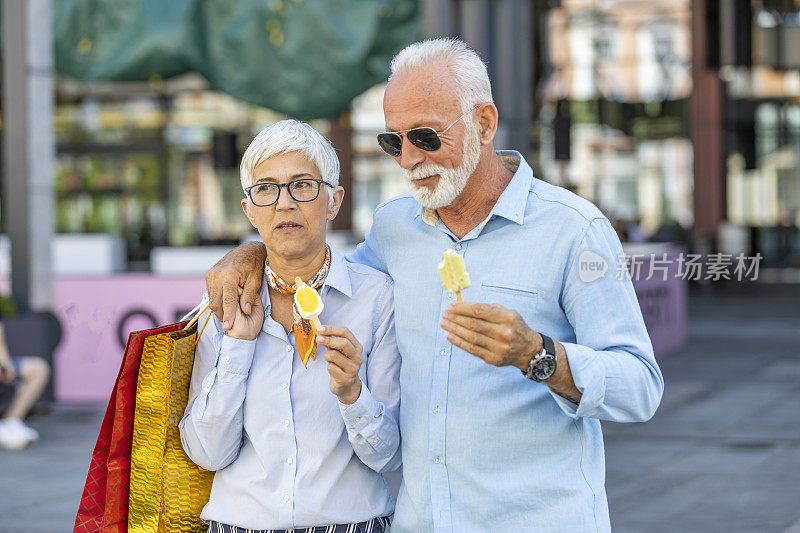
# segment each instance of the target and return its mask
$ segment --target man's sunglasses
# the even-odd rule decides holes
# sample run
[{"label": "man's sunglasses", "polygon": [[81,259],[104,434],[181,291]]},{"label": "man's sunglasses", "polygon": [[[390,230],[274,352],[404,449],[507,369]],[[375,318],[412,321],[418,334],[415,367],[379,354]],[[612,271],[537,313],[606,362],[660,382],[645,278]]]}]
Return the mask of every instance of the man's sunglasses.
[{"label": "man's sunglasses", "polygon": [[377,135],[378,142],[381,148],[390,156],[397,157],[401,154],[403,138],[404,135],[414,146],[423,150],[431,152],[440,149],[442,143],[440,137],[445,133],[456,123],[478,107],[480,104],[474,106],[455,120],[443,130],[439,132],[430,127],[423,127],[397,132],[384,132]]}]

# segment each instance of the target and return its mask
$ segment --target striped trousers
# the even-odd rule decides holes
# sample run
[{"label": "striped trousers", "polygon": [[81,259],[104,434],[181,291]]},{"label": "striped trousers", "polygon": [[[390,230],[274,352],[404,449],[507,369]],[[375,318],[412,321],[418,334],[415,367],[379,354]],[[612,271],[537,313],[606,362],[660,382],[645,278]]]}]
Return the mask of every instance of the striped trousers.
[{"label": "striped trousers", "polygon": [[389,517],[378,517],[364,522],[349,524],[341,524],[325,526],[316,526],[305,528],[258,530],[238,527],[220,523],[212,520],[209,525],[208,533],[385,533],[391,522]]}]

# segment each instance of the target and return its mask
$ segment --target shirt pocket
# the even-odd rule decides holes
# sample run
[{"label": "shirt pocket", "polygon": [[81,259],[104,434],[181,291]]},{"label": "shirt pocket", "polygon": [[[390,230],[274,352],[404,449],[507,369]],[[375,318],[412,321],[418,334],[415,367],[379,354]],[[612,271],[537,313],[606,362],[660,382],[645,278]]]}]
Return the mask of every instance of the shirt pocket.
[{"label": "shirt pocket", "polygon": [[489,304],[497,304],[505,308],[518,312],[528,326],[534,328],[534,319],[538,308],[540,291],[538,289],[518,284],[504,282],[484,281],[481,284],[481,302]]}]

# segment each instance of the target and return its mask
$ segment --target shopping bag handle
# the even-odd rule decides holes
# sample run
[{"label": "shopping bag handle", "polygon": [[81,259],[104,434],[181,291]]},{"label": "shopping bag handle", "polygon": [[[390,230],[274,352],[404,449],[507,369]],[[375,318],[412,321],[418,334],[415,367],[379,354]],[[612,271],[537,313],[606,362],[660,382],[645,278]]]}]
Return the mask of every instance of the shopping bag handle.
[{"label": "shopping bag handle", "polygon": [[[187,319],[200,309],[203,305],[203,301],[201,301],[198,305],[184,315],[180,320],[180,322],[181,322]],[[210,301],[209,304],[206,304],[206,308],[210,305]],[[201,312],[197,315],[202,314],[202,310]]]},{"label": "shopping bag handle", "polygon": [[[184,328],[184,331],[189,329],[197,323],[199,319],[199,317],[209,309],[210,304],[206,304]],[[207,324],[213,313],[209,312],[198,334],[196,335],[194,344],[196,346],[200,339]],[[189,316],[197,310],[202,304],[201,303],[186,316]]]},{"label": "shopping bag handle", "polygon": [[[184,330],[186,330],[190,328],[196,324],[199,318],[205,311],[209,309],[210,304],[206,304],[191,320],[185,327]],[[187,317],[192,315],[195,311],[203,305],[201,303],[186,315],[182,320],[185,320]],[[209,313],[210,318],[211,313]],[[207,317],[206,323],[208,319]]]},{"label": "shopping bag handle", "polygon": [[[201,327],[200,332],[196,335],[195,342],[195,347],[199,341],[200,337],[201,337],[206,326],[212,314],[210,311],[207,317],[204,322],[203,326]],[[200,316],[199,314],[198,317]]]}]

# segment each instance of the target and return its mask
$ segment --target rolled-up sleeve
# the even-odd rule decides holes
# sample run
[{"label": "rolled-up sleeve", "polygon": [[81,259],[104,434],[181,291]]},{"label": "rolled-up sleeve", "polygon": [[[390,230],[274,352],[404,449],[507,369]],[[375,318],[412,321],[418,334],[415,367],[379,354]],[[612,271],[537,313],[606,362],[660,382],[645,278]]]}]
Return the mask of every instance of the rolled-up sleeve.
[{"label": "rolled-up sleeve", "polygon": [[[183,448],[192,461],[205,469],[214,471],[224,468],[237,458],[242,442],[243,410],[247,380],[255,348],[255,341],[240,340],[225,335],[216,317],[212,316],[209,325],[203,332],[197,344],[187,407],[179,426]],[[200,323],[204,323],[205,317],[201,315]]]},{"label": "rolled-up sleeve", "polygon": [[[663,377],[655,359],[652,346],[631,280],[627,277],[627,270],[620,261],[623,251],[617,234],[606,217],[597,217],[589,223],[582,238],[573,246],[565,271],[562,305],[566,315],[575,332],[575,342],[561,342],[566,352],[572,378],[583,396],[577,405],[549,390],[564,413],[573,418],[587,417],[618,422],[642,422],[651,418],[659,405],[663,390]],[[598,264],[606,267],[605,274],[599,275]]]},{"label": "rolled-up sleeve", "polygon": [[371,352],[365,356],[367,383],[362,382],[360,397],[351,405],[339,404],[349,439],[358,457],[368,466],[374,470],[381,473],[399,468],[401,461],[398,418],[400,401],[399,374],[400,368],[400,357],[395,338],[393,294],[392,290],[393,284],[388,280],[381,291],[376,310],[374,340]]}]

